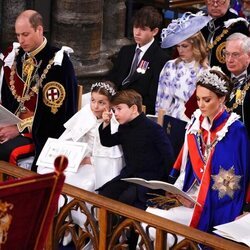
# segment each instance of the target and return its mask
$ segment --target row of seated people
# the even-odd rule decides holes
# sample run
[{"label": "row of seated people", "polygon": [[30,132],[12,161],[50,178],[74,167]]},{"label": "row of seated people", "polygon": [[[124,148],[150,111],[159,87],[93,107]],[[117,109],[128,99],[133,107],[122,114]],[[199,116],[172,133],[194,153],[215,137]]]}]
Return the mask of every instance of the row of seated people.
[{"label": "row of seated people", "polygon": [[[126,46],[121,49],[112,71],[108,78],[114,82],[118,89],[134,89],[142,95],[143,103],[147,108],[147,113],[151,114],[158,113],[158,109],[164,109],[169,115],[186,121],[190,118],[185,115],[185,104],[194,92],[197,75],[208,67],[207,60],[205,34],[211,21],[215,21],[216,31],[213,35],[217,43],[210,49],[209,58],[214,58],[216,46],[221,43],[236,29],[246,34],[246,23],[230,11],[228,1],[223,0],[216,4],[212,0],[206,3],[209,16],[186,14],[178,20],[174,20],[162,33],[162,48],[168,48],[177,45],[178,57],[165,63],[167,59],[165,52],[160,48],[154,38],[158,32],[163,17],[152,7],[144,7],[136,13],[133,22],[134,39],[137,45]],[[36,19],[35,25],[39,28],[39,40],[35,42],[40,46],[30,53],[27,45],[20,54],[17,43],[13,45],[13,49],[5,58],[5,76],[7,84],[3,84],[2,97],[3,104],[25,120],[17,129],[10,129],[2,128],[0,132],[0,139],[3,146],[0,145],[2,159],[15,163],[21,155],[27,156],[35,151],[35,160],[29,158],[33,164],[32,169],[36,170],[35,162],[45,142],[48,137],[59,137],[64,129],[63,124],[76,112],[76,86],[72,66],[65,58],[61,61],[63,51],[71,52],[65,48],[57,53],[52,63],[46,64],[49,60],[43,50],[48,50],[42,31],[41,15],[26,11],[17,20],[15,29],[19,29],[19,23],[24,17],[28,19],[25,28],[29,26],[29,18]],[[47,86],[46,90],[39,94],[39,98],[36,97],[37,85],[28,79],[38,79],[42,71],[43,78],[42,83]],[[235,20],[222,38],[218,42],[219,31],[224,21],[233,18]],[[15,61],[21,65],[17,67],[17,75],[22,76],[23,81],[17,81],[18,77],[14,76],[14,83],[11,76],[15,73],[15,69],[9,70]],[[39,57],[46,57],[45,62],[39,71],[35,70],[38,65]],[[222,65],[217,62],[223,60],[221,52],[219,58],[210,61],[209,65]],[[37,105],[40,114],[30,117],[34,112],[36,99],[42,105]],[[232,77],[240,71],[234,67],[240,64],[235,61],[232,66]],[[136,47],[141,49],[137,59],[133,55]],[[32,88],[32,91],[22,89],[23,82]],[[32,139],[25,132],[30,132],[32,126],[32,134],[35,145],[31,143]],[[50,119],[54,126],[49,126],[42,117]],[[195,103],[187,112],[192,113],[196,107]],[[61,66],[55,70],[49,66],[53,64]],[[220,9],[222,13],[216,15],[215,7]],[[68,73],[60,73],[65,66]],[[246,70],[246,63],[242,63],[242,69]],[[16,136],[15,141],[6,142]],[[134,60],[139,63],[134,68]],[[47,65],[50,69],[49,74],[46,69]],[[56,74],[62,76],[57,80]],[[37,27],[28,27],[32,30]],[[234,54],[240,52],[228,52]],[[28,55],[32,55],[32,61]],[[234,97],[231,104],[234,104]],[[15,58],[15,53],[19,55]],[[223,68],[227,69],[223,63]],[[15,100],[13,105],[13,95]],[[45,67],[44,72],[41,70]],[[198,31],[202,30],[202,34]]]},{"label": "row of seated people", "polygon": [[[232,90],[232,82],[220,71],[215,68],[202,72],[197,82],[197,100],[199,107],[192,119],[188,124],[184,145],[178,157],[170,174],[172,179],[166,179],[174,160],[174,155],[168,135],[162,127],[146,118],[142,111],[142,99],[139,94],[132,90],[121,91],[115,94],[114,86],[109,82],[93,84],[91,94],[91,104],[86,106],[73,117],[66,125],[66,129],[61,139],[85,141],[90,138],[89,132],[95,137],[94,144],[87,143],[89,146],[93,145],[91,158],[85,157],[77,172],[73,174],[66,171],[66,181],[72,179],[69,183],[91,191],[97,190],[100,194],[165,217],[187,225],[195,227],[208,232],[212,232],[214,226],[231,221],[241,214],[249,181],[249,161],[248,157],[249,143],[247,132],[244,126],[239,120],[239,116],[234,113],[227,112],[224,105]],[[197,202],[191,204],[182,197],[165,196],[168,210],[163,209],[162,203],[157,208],[147,207],[147,200],[152,201],[149,194],[156,191],[123,181],[122,178],[134,177],[170,181],[177,178],[175,185],[193,196]],[[112,151],[121,144],[120,156],[124,155],[125,167],[116,159],[112,159]],[[96,118],[92,131],[86,129],[82,122],[86,120],[86,113],[90,119]],[[92,179],[92,183],[98,180],[98,175],[105,181],[100,185],[89,187],[88,185]],[[81,226],[84,220],[81,214],[75,213],[75,221]],[[115,165],[110,162],[116,160],[116,172],[112,177],[110,169]],[[113,128],[114,116],[119,123],[118,132]],[[43,173],[49,171],[45,166],[39,166],[37,171]],[[165,129],[169,131],[169,116],[165,116],[167,125]],[[171,203],[175,197],[177,207],[171,208]],[[108,96],[112,97],[112,110],[110,110]],[[107,168],[103,168],[104,161],[109,161]],[[92,111],[86,112],[89,106]],[[150,237],[154,238],[153,230]],[[155,200],[153,206],[158,206]],[[133,245],[137,241],[128,243]],[[88,173],[92,171],[92,177]],[[94,153],[99,151],[99,155]],[[104,154],[105,150],[108,154]]]},{"label": "row of seated people", "polygon": [[[126,167],[122,169],[121,173],[120,170],[120,168],[117,173],[113,174],[115,175],[108,178],[111,178],[118,174],[120,175],[116,176],[116,179],[112,181],[107,183],[103,186],[100,188],[98,186],[90,187],[95,189],[98,188],[99,188],[99,192],[102,194],[110,197],[111,194],[111,198],[117,199],[126,202],[130,202],[129,204],[133,205],[137,207],[145,209],[146,199],[147,195],[146,194],[148,190],[144,188],[139,188],[129,184],[124,184],[124,182],[120,180],[121,178],[131,176],[129,175],[134,175],[140,177],[150,179],[162,179],[166,180],[166,176],[170,170],[170,168],[173,164],[174,158],[171,151],[171,145],[168,140],[166,136],[161,134],[161,132],[155,132],[155,138],[152,138],[152,134],[151,136],[147,136],[145,137],[149,140],[143,143],[146,145],[144,145],[142,144],[143,140],[141,142],[141,138],[139,138],[140,143],[137,144],[137,142],[136,137],[137,139],[139,134],[138,133],[137,135],[138,131],[136,131],[137,133],[133,134],[132,132],[132,138],[131,138],[128,136],[129,134],[127,136],[128,137],[124,139],[124,137],[127,137],[125,136],[122,136],[114,139],[117,139],[114,141],[118,142],[116,141],[123,142],[119,144],[123,145],[121,146],[123,147],[124,140],[125,140],[126,143],[125,144],[127,145],[125,145],[126,150],[124,152],[124,148],[123,149],[124,155],[126,155],[125,159]],[[44,107],[43,108],[46,108],[47,112],[49,110],[50,113],[56,114],[59,108],[61,108],[62,105],[66,107],[72,107],[69,105],[64,104],[66,103],[62,103],[62,100],[67,100],[66,96],[65,98],[65,92],[62,90],[65,90],[60,83],[58,86],[57,82],[48,82],[47,86],[48,85],[49,85],[47,89],[45,87],[43,93],[40,92],[39,94],[43,94],[43,98],[40,96],[39,95],[38,101],[42,102]],[[132,87],[131,81],[132,83],[132,79],[138,79],[141,77],[145,77],[147,78],[143,80],[150,79],[150,89],[149,93],[153,93],[151,94],[155,95],[157,89],[158,83],[158,77],[156,77],[156,84],[153,84],[153,80],[147,75],[151,72],[152,74],[151,70],[155,69],[154,64],[146,58],[142,59],[143,58],[137,58],[137,59],[139,62],[140,60],[139,65],[137,68],[136,74],[134,71],[133,73],[131,68],[131,71],[132,73],[127,76],[127,77],[125,76],[124,82],[122,81],[121,85],[127,88],[128,85],[130,89],[131,85]],[[62,137],[67,136],[64,138],[68,138],[68,139],[73,137],[74,139],[81,139],[85,140],[87,138],[80,138],[84,136],[84,135],[80,129],[81,133],[77,134],[77,130],[75,135],[71,128],[72,124],[78,126],[80,126],[76,122],[72,120],[72,123],[69,125],[65,125],[70,127],[68,129],[67,126],[63,135],[62,132],[62,127],[59,131],[59,128],[54,134],[52,133],[53,137],[55,136],[58,137],[62,134]],[[136,119],[139,113],[139,117],[142,117],[140,107],[139,109],[139,104],[136,111],[135,108],[135,104],[131,105],[126,105],[130,108],[126,111],[131,112],[131,113],[129,117],[125,117],[125,123],[122,117],[120,120],[118,118],[118,122],[123,125],[124,122],[124,126],[122,126],[123,132],[128,130],[129,133],[129,131],[130,127],[126,127],[125,124],[127,121],[131,121],[131,118],[133,118],[132,120]],[[203,152],[205,154],[204,158],[207,158],[209,154],[206,151],[208,151],[214,148],[215,147],[211,147],[216,145],[218,148],[218,141],[213,138],[209,138],[209,140],[207,135],[204,135],[204,139],[202,134],[200,137],[200,146],[203,146],[204,149],[201,149],[205,151]],[[173,39],[173,37],[176,38],[180,37],[180,36],[177,31],[175,32],[172,33],[174,34],[170,34],[168,33],[170,29],[169,27],[169,30],[165,31],[165,38],[167,39],[162,43],[167,45],[165,46],[167,46],[172,43]],[[152,110],[152,108],[151,101],[147,102],[146,97],[142,92],[149,88],[144,87],[143,90],[137,89],[139,93],[143,94],[142,95],[142,97],[144,104],[148,107],[149,113],[154,113],[154,106]],[[89,154],[88,157],[84,158],[82,164],[86,166],[89,165],[91,166],[91,163],[95,162],[95,159],[92,159]],[[180,56],[182,55],[182,50],[184,46],[184,48],[188,45],[186,44],[179,44],[180,43],[184,41],[179,41],[178,40],[178,45]],[[27,70],[27,73],[25,70],[25,76],[27,81],[25,82],[28,83],[30,78],[30,73],[30,69],[27,67],[22,68]],[[43,79],[41,80],[47,79],[45,80],[50,80],[48,79],[50,75],[49,75],[50,71],[50,67],[47,68],[47,72],[46,70],[44,70],[43,74],[45,74]],[[158,28],[157,30],[151,29],[146,30],[151,34],[152,38],[154,37],[158,31]],[[107,116],[106,117],[105,119],[107,124],[109,123],[109,117],[111,116],[110,111],[104,111],[105,114],[103,114]],[[223,1],[224,2],[222,5],[222,1],[217,2],[219,3],[216,2],[216,4],[212,1],[207,1],[211,4],[209,5],[217,5],[215,4],[222,6],[228,1]],[[90,140],[92,143],[92,144],[93,146],[96,142],[96,138],[92,137],[94,136],[90,134],[89,133],[88,136]],[[226,57],[230,58],[234,58],[235,59],[235,54],[232,53],[228,51],[225,52],[227,52]],[[188,73],[187,72],[191,72],[191,75],[192,71],[196,78],[197,76],[196,72],[197,73],[196,69],[194,72],[192,70],[188,70],[188,71],[184,74],[177,75],[177,76],[188,75]],[[184,20],[189,21],[187,20],[192,20],[192,18],[198,20],[202,20],[200,19],[196,19],[196,18],[200,17],[198,14],[198,16],[186,18],[185,16],[183,19],[183,24]],[[89,170],[88,174],[91,174],[88,176],[93,176],[91,177],[92,179],[95,174],[91,169],[91,168],[86,167],[86,172],[88,168]],[[136,30],[140,30],[137,32],[141,32],[141,30],[136,26],[139,25],[140,27],[140,23],[136,24],[136,21],[134,24],[134,32],[136,32]],[[19,16],[19,19],[17,19],[16,26],[17,29],[20,28],[19,25],[22,26],[22,22],[21,25],[19,22],[22,20]],[[198,28],[194,23],[196,22],[192,23],[195,28],[192,32],[196,32],[194,34],[196,35],[197,30],[201,29],[200,25]],[[109,145],[115,146],[113,139],[112,140],[110,139],[111,140],[107,142],[107,146],[111,146]],[[39,127],[38,125],[38,121],[34,122],[36,121],[34,119],[33,125],[33,129],[37,127],[35,126]],[[247,174],[245,175],[242,174],[242,182],[246,183],[245,182],[245,179],[247,179]],[[79,185],[85,185],[81,178],[79,179],[81,180],[77,181],[77,185],[79,182]],[[109,129],[103,129],[104,137],[105,138],[109,135],[105,134],[108,130]],[[146,56],[146,54],[145,50],[143,51],[143,46],[141,46],[141,48],[142,52],[139,53],[143,53],[145,54],[140,56]],[[153,39],[150,41],[152,42],[148,44],[148,47],[152,47],[149,45],[151,45],[155,44]],[[128,158],[129,160],[131,156],[131,161],[134,163],[130,165],[128,163],[127,165]],[[135,40],[138,39],[136,40],[140,41],[140,36],[138,35],[136,36],[135,34]],[[137,160],[137,156],[139,155],[144,157],[145,164],[142,160],[139,156]],[[11,72],[10,73],[10,79],[11,78],[13,74],[11,74],[12,73],[16,73],[12,70],[16,70],[12,68]],[[20,113],[27,113],[26,110],[22,109],[20,109]],[[183,67],[190,66],[195,66],[197,65],[190,63],[192,64],[187,65],[183,65]],[[55,98],[55,94],[54,92],[56,89],[56,94],[60,96],[60,98]],[[115,113],[123,109],[118,107],[119,108],[115,109]],[[52,120],[56,122],[54,122],[55,123],[62,120],[56,120],[54,116]],[[42,147],[41,146],[42,145],[45,143],[41,143],[43,144],[39,145],[41,148],[38,151],[36,148],[37,152],[36,153],[40,152]],[[121,157],[121,152],[120,154],[118,153],[118,156],[114,157],[115,159]],[[12,81],[10,81],[12,85],[12,87],[15,86],[15,84],[14,86],[15,80],[13,84],[13,79],[11,79]],[[158,146],[158,147],[156,147],[152,148],[152,144],[154,145],[155,142]],[[220,107],[223,106],[224,100],[220,102]],[[38,133],[40,136],[43,135],[44,131],[42,131],[44,130],[40,131],[40,134]],[[21,38],[22,33],[23,32],[17,32],[17,33]],[[208,19],[204,21],[204,25],[206,25],[208,21]],[[204,72],[206,72],[207,74],[206,68],[204,68],[201,73]],[[192,94],[192,91],[189,91],[189,98]],[[40,50],[43,50],[44,46],[46,46],[46,44],[44,44]],[[109,154],[107,153],[102,154],[106,157]],[[51,125],[49,120],[49,118],[47,122],[49,126],[50,125]],[[190,33],[189,32],[187,37],[184,38],[188,38],[190,37]],[[114,155],[116,155],[116,150],[115,148],[114,151]],[[101,118],[101,116],[99,115],[94,116],[97,117]],[[2,138],[2,142],[4,145],[4,138]],[[102,130],[99,129],[99,131],[102,135]],[[156,51],[154,51],[154,55],[157,55]],[[159,54],[159,58],[161,58],[161,55],[163,54]],[[140,84],[136,85],[141,87],[144,85],[138,85]],[[31,98],[33,95],[30,94],[29,97]],[[71,174],[69,174],[68,177],[69,180]],[[245,160],[244,159],[244,164],[247,164]],[[152,100],[152,96],[148,99]],[[153,126],[153,132],[155,130],[156,130]],[[160,131],[160,129],[158,126],[157,129],[158,130]],[[240,187],[244,189],[244,185]],[[180,26],[177,25],[177,30]],[[124,52],[125,54],[129,54],[125,51]],[[157,69],[159,65],[157,62]],[[69,92],[67,92],[68,94],[68,96],[70,96]],[[162,169],[163,167],[163,165],[166,169]],[[183,95],[186,93],[184,90]],[[109,172],[105,172],[105,174],[108,173],[109,175]],[[239,213],[238,209],[236,212],[237,213]],[[168,67],[172,67],[170,64]],[[144,150],[146,151],[142,152],[140,151]],[[239,158],[241,154],[239,154],[238,156]],[[83,168],[79,168],[79,172],[81,169]],[[141,172],[143,172],[141,176],[140,175]],[[235,172],[232,173],[236,175],[237,176],[239,176],[235,174]],[[59,99],[58,102],[55,100]],[[48,131],[50,132],[54,132],[55,131]],[[163,146],[164,147],[160,147],[159,145]],[[187,153],[187,151],[182,150],[185,152]],[[230,173],[234,170],[233,168]],[[121,50],[121,54],[122,52],[124,50]],[[62,64],[62,59],[61,61],[61,66]],[[160,83],[159,85],[159,90],[160,88]],[[91,100],[91,105],[92,103],[92,98]],[[41,112],[42,110],[42,108],[40,108]],[[136,123],[134,125],[136,128]],[[228,126],[232,124],[227,124]],[[201,145],[201,143],[205,144],[203,145]],[[159,153],[159,148],[161,149]],[[164,148],[165,148],[165,150],[161,150]],[[242,200],[243,200],[241,196],[240,198]],[[203,201],[203,205],[204,203],[206,201]],[[166,62],[163,59],[164,63]],[[4,95],[3,98],[2,96],[3,100],[4,100]],[[151,163],[154,162],[154,165]],[[175,30],[173,28],[173,27],[171,29]],[[39,34],[41,35],[41,31]],[[184,61],[183,59],[184,63],[187,63]],[[52,77],[53,73],[52,75],[51,73],[51,77]],[[195,83],[197,82],[195,79]],[[198,96],[197,92],[196,95],[197,96]],[[22,103],[22,99],[21,97],[21,101]],[[53,122],[50,122],[53,124],[54,126]],[[107,127],[108,128],[109,128],[108,124]],[[80,137],[78,138],[78,136],[82,136]],[[204,142],[202,142],[202,140],[203,139]],[[119,152],[119,150],[117,150],[117,152]],[[67,183],[67,179],[66,177],[66,181]],[[155,74],[154,77],[152,78],[155,78]],[[96,88],[98,85],[97,83]],[[103,86],[105,85],[100,84]],[[40,117],[44,118],[43,116]],[[147,9],[146,9],[147,11],[149,10]],[[29,11],[28,14],[30,14]],[[24,16],[21,17],[24,18]],[[199,33],[198,36],[200,36]],[[38,54],[40,52],[39,50]],[[52,66],[49,64],[48,64],[48,65]],[[184,81],[183,78],[182,81]],[[41,84],[41,82],[38,83]],[[14,94],[14,92],[11,93]],[[225,92],[222,93],[225,94]],[[104,103],[102,102],[101,102],[102,104]],[[74,105],[71,106],[74,107]],[[82,123],[80,122],[79,122],[80,124]],[[92,128],[91,126],[90,130]],[[42,138],[43,140],[45,139],[43,138]],[[91,144],[91,143],[89,144],[90,146]],[[206,143],[208,145],[205,145]],[[146,148],[148,150],[145,150]],[[243,149],[242,149],[243,151],[245,150]],[[144,153],[147,152],[147,154]],[[166,170],[167,168],[169,170]],[[76,183],[75,181],[74,185]],[[245,193],[243,192],[242,192],[243,194]],[[202,39],[198,40],[199,41]],[[150,67],[149,65],[150,62]],[[216,78],[215,76],[214,79]],[[112,94],[111,91],[110,93]],[[125,103],[128,101],[124,102]],[[183,108],[182,111],[184,110]],[[137,163],[139,162],[140,164]],[[115,190],[116,192],[113,191]],[[34,14],[33,12],[32,14]],[[148,27],[150,27],[149,25]],[[43,39],[42,41],[44,41]],[[172,45],[174,45],[173,43]],[[232,56],[233,54],[234,56]],[[134,61],[136,61],[135,59]],[[173,65],[175,65],[174,63]],[[107,84],[106,82],[105,84]],[[121,93],[123,93],[122,91]],[[172,100],[171,102],[173,102]],[[117,106],[119,106],[118,104]],[[150,125],[152,126],[154,125]],[[61,133],[59,133],[60,131]],[[115,133],[114,135],[116,135]],[[157,141],[156,139],[157,137]],[[243,143],[242,145],[244,145]],[[111,153],[110,155],[112,155]],[[100,156],[99,154],[98,156]],[[164,161],[164,165],[163,163]],[[157,172],[156,170],[157,168]],[[85,171],[84,169],[83,171]],[[147,171],[148,169],[148,173]],[[243,180],[244,178],[244,182]],[[27,15],[27,12],[26,13]],[[174,36],[171,36],[172,35]],[[24,60],[25,62],[25,59]],[[60,65],[60,62],[59,63]],[[129,79],[126,79],[127,78]],[[188,83],[188,80],[187,81]],[[194,89],[193,90],[194,92]],[[35,94],[35,91],[34,92]],[[154,101],[154,98],[153,99]],[[72,114],[72,111],[71,112]],[[160,135],[162,136],[159,136]],[[67,137],[68,136],[70,137]],[[151,140],[153,141],[150,141]],[[100,145],[101,147],[101,144]],[[134,161],[136,162],[133,162]]]},{"label": "row of seated people", "polygon": [[[118,119],[120,124],[124,125],[131,124],[129,129],[130,130],[135,130],[136,126],[135,120],[138,124],[137,127],[139,124],[141,131],[146,130],[143,127],[142,123],[138,123],[142,118],[143,118],[143,114],[140,114],[142,110],[141,98],[140,97],[137,93],[131,90],[132,91],[122,91],[116,95],[115,96],[112,102],[115,105],[113,110],[116,118]],[[91,112],[86,112],[86,107],[90,108],[89,107],[89,105],[88,105],[79,112],[72,118],[71,122],[68,123],[66,127],[66,132],[64,132],[63,136],[65,137],[60,139],[64,140],[63,139],[77,140],[77,137],[78,138],[83,141],[84,141],[84,133],[82,136],[82,132],[81,130],[79,131],[80,128],[83,127],[82,124],[83,119],[86,120],[86,117],[92,118],[95,117],[95,121],[97,121],[96,116],[92,116]],[[92,89],[91,96],[91,103],[90,107],[92,108],[93,112],[98,105],[102,106],[103,102],[108,102],[105,104],[109,104],[107,97],[105,94],[110,93],[107,95],[111,96],[110,95],[114,94],[114,89],[112,85],[113,84],[106,82],[108,83],[100,83],[94,84]],[[215,92],[214,87],[217,91],[222,87],[219,85],[217,85],[217,89],[212,85],[207,82],[205,77],[210,78],[214,75],[222,73],[218,72],[212,70],[209,72],[199,79],[200,83],[197,84],[197,95],[200,99],[200,103],[204,102],[204,93],[203,93],[205,90],[205,98],[207,98],[207,95],[206,91],[210,91],[214,90]],[[217,105],[211,108],[211,107],[204,111],[203,112],[204,117],[208,117],[212,120],[212,116],[217,114],[218,116],[214,120],[220,120],[222,114],[220,113],[225,113],[226,111],[223,112],[223,108],[221,105],[221,100],[225,101],[225,93],[223,92],[224,94],[220,93],[221,94],[214,92],[217,93],[213,96],[212,96],[214,100],[212,101],[216,102],[217,100]],[[79,172],[79,177],[77,172],[74,176],[75,180],[74,185],[83,185],[81,184],[85,182],[85,180],[90,178],[89,174],[85,175],[81,175],[81,167],[85,167],[88,172],[88,165],[83,166],[83,165],[79,167],[80,171]],[[230,143],[235,144],[235,137],[234,133],[237,132],[234,130],[237,130],[238,136],[239,134],[239,128],[243,125],[237,122],[236,123],[237,117],[233,118],[236,127],[231,131],[230,129],[230,133],[232,133],[232,137],[234,138],[234,141]],[[110,119],[110,113],[108,108],[109,107],[104,105],[102,117],[103,117],[104,123],[109,121]],[[155,130],[159,130],[158,134],[160,132],[159,128],[155,124],[154,126],[149,122],[144,121],[148,128],[151,124],[148,136],[152,133],[154,137],[156,135],[154,131]],[[101,140],[103,144],[108,143],[107,147],[108,146],[111,146],[108,142],[106,135],[107,130],[103,135],[101,131],[102,127],[100,127],[99,130],[101,136]],[[224,130],[228,130],[228,126],[232,127],[232,121],[226,123],[223,119],[223,121],[221,121],[224,126],[225,127],[221,128],[221,124],[217,124],[217,128],[219,126],[221,130],[224,129]],[[157,209],[154,209],[150,208],[147,210],[151,212],[155,210],[156,210],[158,215],[163,215],[169,211],[161,210],[160,209],[161,212],[157,211]],[[98,138],[98,131],[95,125],[93,129],[92,127],[92,131],[87,131],[91,133],[93,137],[94,132]],[[133,150],[135,155],[139,154],[141,152],[136,152],[142,147],[138,147],[138,143],[132,150]],[[82,215],[75,215],[77,216],[79,225],[84,222]],[[188,210],[190,215],[187,219],[187,222],[190,217],[193,211],[192,209],[188,208],[187,210]],[[153,146],[157,148],[156,152],[159,148],[156,141],[154,141],[150,143],[154,142]],[[41,169],[41,170],[46,172],[46,167],[42,166],[41,167],[41,168],[39,166],[38,170]],[[95,160],[98,159],[98,155],[94,155],[93,157],[93,161],[95,164]],[[99,189],[101,194],[105,193],[105,185],[104,187],[104,191],[103,188]],[[102,160],[102,161],[109,156],[113,156],[109,152],[108,156],[105,157],[101,156]],[[205,129],[203,132],[205,134],[201,134],[198,136],[204,136],[204,141],[206,137],[205,133]],[[99,169],[100,170],[96,169],[94,170],[99,171],[101,172],[96,174],[100,174],[102,172],[101,165]],[[138,135],[138,130],[136,130],[136,135],[141,139],[142,135]],[[107,184],[109,185],[114,185],[114,180],[113,180]],[[227,197],[223,197],[230,194],[223,194],[221,198],[225,198],[224,201],[225,201]],[[67,173],[66,171],[66,176],[68,176],[72,177],[72,173]],[[244,142],[244,138],[239,139],[240,143],[240,144]],[[233,149],[231,144],[227,147],[231,147],[233,152],[235,152],[235,148],[234,147]],[[166,159],[169,161],[171,157],[171,152]],[[85,187],[83,186],[82,188],[86,189],[90,188],[85,183]],[[204,149],[203,153],[205,158],[205,156],[208,152]],[[133,188],[133,192],[137,192],[136,188],[132,184]],[[126,112],[122,114],[120,110],[124,109],[124,107]],[[226,82],[222,82],[224,83],[226,87],[224,88],[229,89],[229,88],[226,84]],[[227,190],[228,192],[233,191],[237,192],[237,189],[233,190]],[[218,114],[218,110],[215,111],[214,109],[218,109],[222,110]],[[201,140],[197,139],[200,143],[199,148],[202,144]],[[133,140],[135,140],[138,138],[135,138],[135,134],[133,134]],[[199,112],[195,118],[196,119],[200,116]],[[182,206],[178,208],[181,209],[186,209],[186,208]],[[127,146],[123,144],[122,145],[125,150]],[[129,164],[125,160],[126,164],[125,168],[128,168],[127,164]],[[141,159],[141,160],[145,160],[145,156],[144,155]],[[179,215],[184,214],[181,212],[175,214]],[[126,157],[126,158],[128,162],[130,160],[129,157]],[[238,152],[236,152],[232,157],[234,158],[235,156]],[[219,186],[216,192],[220,192]],[[145,174],[145,169],[140,169],[143,170],[143,174]],[[100,126],[100,120],[98,124],[97,122],[97,126]],[[227,143],[222,145],[223,149]],[[136,173],[136,177],[138,172],[139,177],[140,175],[139,171]],[[177,219],[176,221],[178,221],[184,223],[184,222]],[[111,128],[109,128],[109,133],[111,133]],[[246,136],[246,131],[244,132],[243,130],[243,135],[245,134]],[[170,145],[170,144],[166,145],[169,149]],[[126,130],[126,135],[128,134],[128,130]],[[237,143],[236,147],[237,149],[239,145]],[[169,216],[171,217],[166,217],[172,219],[173,219],[173,217]],[[223,135],[228,138],[228,133],[227,135]],[[150,148],[150,152],[152,152],[152,148]],[[129,176],[123,175],[123,177],[127,177]],[[129,196],[129,200],[133,197]],[[221,98],[220,94],[224,95]],[[131,126],[133,123],[135,126],[132,126],[132,129]],[[157,139],[159,139],[159,136],[156,136]],[[130,184],[126,188],[130,189],[129,188]],[[205,115],[207,114],[211,114],[209,116]],[[219,166],[221,162],[218,163],[218,167]],[[134,203],[136,199],[137,198],[134,198]],[[128,112],[132,112],[129,114],[128,116]],[[106,130],[106,126],[105,128],[102,130]],[[197,127],[196,130],[200,130]],[[139,142],[143,144],[145,143],[143,142]],[[161,146],[165,145],[161,143]],[[112,187],[111,190],[115,190]],[[147,193],[150,190],[146,190]],[[237,198],[235,202],[238,202]],[[145,132],[143,132],[144,134],[143,135],[145,136]],[[147,150],[145,153],[148,154]],[[232,163],[229,159],[230,164]],[[208,90],[211,88],[213,90]],[[162,135],[160,136],[164,135],[166,134],[160,134]],[[189,149],[190,153],[191,155],[191,151]],[[223,191],[224,189],[226,187],[223,187]],[[215,132],[219,132],[217,131],[212,131]],[[147,138],[148,137],[143,137],[143,138]],[[47,170],[47,171],[51,171],[52,170]],[[99,108],[99,112],[101,112],[100,110]],[[135,111],[134,109],[136,109],[136,113]],[[213,110],[212,114],[211,110]],[[192,129],[196,129],[194,128],[192,127]],[[112,135],[110,136],[114,136],[116,135]],[[218,147],[218,143],[216,146]],[[99,145],[100,149],[101,145]],[[194,153],[195,155],[195,151],[194,149]],[[126,202],[126,200],[122,201]],[[225,220],[227,219],[229,218],[225,218]],[[219,171],[218,176],[220,173]],[[216,198],[220,199],[219,197]],[[85,116],[82,115],[85,114]],[[229,119],[228,116],[227,119]],[[213,150],[212,147],[211,150]],[[127,152],[127,150],[124,151]],[[156,156],[159,157],[159,155]],[[206,160],[209,161],[209,159]],[[148,163],[148,161],[145,162]],[[128,201],[131,202],[131,200]],[[201,86],[200,88],[198,87]],[[228,92],[227,95],[229,94]],[[137,101],[140,100],[139,102]],[[135,116],[133,115],[136,114]],[[85,136],[86,138],[86,133]],[[249,149],[244,149],[247,150]],[[92,180],[94,179],[93,177]],[[219,193],[218,196],[220,195]]]}]

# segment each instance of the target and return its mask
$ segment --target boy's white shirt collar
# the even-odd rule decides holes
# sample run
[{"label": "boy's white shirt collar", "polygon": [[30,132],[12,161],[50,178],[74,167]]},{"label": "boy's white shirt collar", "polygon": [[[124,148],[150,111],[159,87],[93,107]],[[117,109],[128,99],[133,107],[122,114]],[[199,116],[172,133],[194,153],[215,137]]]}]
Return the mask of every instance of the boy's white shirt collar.
[{"label": "boy's white shirt collar", "polygon": [[137,43],[136,50],[138,47],[141,51],[139,58],[139,62],[148,49],[153,43],[155,39],[154,40],[154,36],[153,38],[150,42],[143,46],[139,47],[139,46]]}]

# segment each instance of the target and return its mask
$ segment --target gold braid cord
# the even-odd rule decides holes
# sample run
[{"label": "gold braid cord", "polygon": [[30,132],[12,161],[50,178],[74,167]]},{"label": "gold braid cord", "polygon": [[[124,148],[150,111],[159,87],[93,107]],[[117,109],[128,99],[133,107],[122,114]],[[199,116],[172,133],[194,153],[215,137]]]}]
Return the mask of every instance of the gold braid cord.
[{"label": "gold braid cord", "polygon": [[165,196],[160,195],[151,193],[149,194],[155,196],[154,198],[148,199],[147,204],[148,202],[148,206],[162,209],[167,210],[171,209],[172,208],[177,207],[182,205],[180,201],[174,196],[170,194],[168,194]]},{"label": "gold braid cord", "polygon": [[209,43],[207,47],[211,50],[213,47],[217,45],[217,43],[219,43],[223,37],[227,34],[228,34],[229,31],[236,22],[234,23],[232,23],[228,28],[224,28],[220,35],[216,36],[216,37],[212,43]]},{"label": "gold braid cord", "polygon": [[26,127],[29,131],[30,133],[32,129],[31,129],[32,127],[34,116],[31,116],[31,117],[24,119],[21,120],[23,121],[17,124],[17,129],[18,127],[19,132],[23,132]]}]

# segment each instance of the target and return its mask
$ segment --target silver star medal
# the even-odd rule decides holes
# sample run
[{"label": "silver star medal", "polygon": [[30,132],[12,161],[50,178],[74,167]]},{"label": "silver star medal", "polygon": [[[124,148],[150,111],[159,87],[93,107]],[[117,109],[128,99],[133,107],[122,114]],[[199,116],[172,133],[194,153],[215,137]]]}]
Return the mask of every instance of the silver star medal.
[{"label": "silver star medal", "polygon": [[239,183],[241,179],[242,176],[238,175],[235,175],[235,170],[233,165],[229,170],[227,170],[223,169],[220,165],[220,169],[218,174],[216,175],[211,175],[211,176],[214,181],[214,183],[212,187],[213,190],[217,190],[218,192],[219,199],[223,198],[226,195],[233,199],[234,193],[235,191],[240,189],[240,187]]}]

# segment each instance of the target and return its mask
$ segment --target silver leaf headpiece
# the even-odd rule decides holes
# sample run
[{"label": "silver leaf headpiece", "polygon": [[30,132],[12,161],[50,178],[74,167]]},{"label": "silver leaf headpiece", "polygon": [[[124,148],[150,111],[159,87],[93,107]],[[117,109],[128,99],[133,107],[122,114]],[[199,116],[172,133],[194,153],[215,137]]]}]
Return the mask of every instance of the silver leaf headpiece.
[{"label": "silver leaf headpiece", "polygon": [[228,92],[227,85],[226,81],[222,79],[215,74],[210,72],[212,70],[220,71],[220,72],[224,74],[221,69],[221,68],[217,66],[214,66],[210,69],[204,70],[198,77],[197,82],[200,82],[205,85],[210,85],[214,87],[221,92],[227,94]]},{"label": "silver leaf headpiece", "polygon": [[111,96],[113,96],[117,93],[116,92],[113,87],[112,87],[108,84],[104,82],[97,82],[93,84],[92,83],[91,89],[91,93],[92,91],[95,87],[102,88],[103,88],[109,92]]}]

